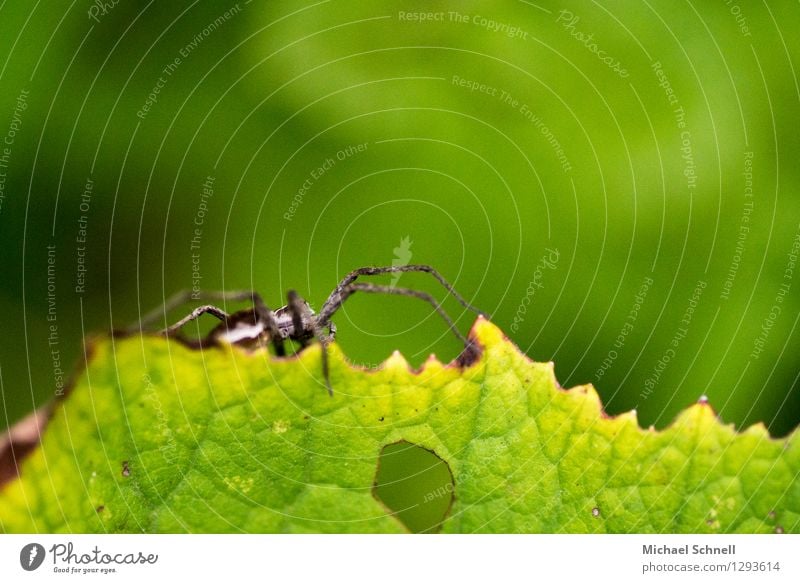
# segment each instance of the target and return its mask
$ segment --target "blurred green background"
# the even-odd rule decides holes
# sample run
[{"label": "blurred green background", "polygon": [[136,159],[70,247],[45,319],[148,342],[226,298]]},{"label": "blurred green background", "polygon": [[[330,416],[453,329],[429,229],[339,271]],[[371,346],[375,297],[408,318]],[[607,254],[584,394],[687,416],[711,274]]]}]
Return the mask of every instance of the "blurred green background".
[{"label": "blurred green background", "polygon": [[[799,357],[800,275],[792,264],[800,225],[797,59],[800,10],[796,2],[751,3],[537,2],[131,2],[11,2],[0,3],[0,288],[1,424],[11,423],[55,395],[60,368],[67,374],[83,361],[83,336],[129,325],[177,290],[197,284],[205,290],[255,287],[276,307],[291,286],[318,307],[341,276],[357,266],[411,262],[433,264],[535,360],[553,360],[562,386],[594,382],[611,414],[636,408],[642,424],[662,426],[705,393],[724,421],[742,426],[763,420],[777,436],[789,432],[800,419]],[[451,360],[460,347],[425,305],[406,298],[355,297],[338,317],[339,342],[354,362],[373,366],[397,348],[417,365],[431,352]],[[442,294],[426,277],[406,274],[397,283]],[[465,331],[473,319],[449,299],[446,304]]]}]

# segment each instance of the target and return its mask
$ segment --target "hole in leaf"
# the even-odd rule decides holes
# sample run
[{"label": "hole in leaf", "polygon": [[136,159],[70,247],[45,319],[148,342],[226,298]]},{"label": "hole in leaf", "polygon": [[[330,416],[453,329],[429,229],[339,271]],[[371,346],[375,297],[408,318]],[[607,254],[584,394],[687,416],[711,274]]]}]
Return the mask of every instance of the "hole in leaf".
[{"label": "hole in leaf", "polygon": [[454,496],[454,483],[451,471],[447,463],[431,451],[408,442],[402,441],[384,447],[380,453],[373,491],[374,496],[381,502],[413,533],[436,532],[450,509]]}]

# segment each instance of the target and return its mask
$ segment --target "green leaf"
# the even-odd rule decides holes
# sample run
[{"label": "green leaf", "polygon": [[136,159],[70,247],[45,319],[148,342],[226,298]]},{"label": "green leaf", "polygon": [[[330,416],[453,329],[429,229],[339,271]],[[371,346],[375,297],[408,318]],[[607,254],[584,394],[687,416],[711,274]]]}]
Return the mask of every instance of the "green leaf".
[{"label": "green leaf", "polygon": [[610,418],[603,411],[597,394],[590,384],[564,391],[556,382],[552,363],[531,363],[493,324],[479,319],[471,334],[484,349],[479,361],[465,369],[431,360],[415,373],[397,353],[375,372],[351,368],[335,345],[331,350],[331,381],[336,393],[329,397],[321,380],[319,346],[285,359],[230,348],[195,351],[154,336],[96,341],[88,366],[67,396],[56,403],[40,445],[21,462],[18,476],[0,489],[0,526],[4,532],[402,532],[408,528],[373,494],[379,456],[386,445],[407,442],[432,452],[446,463],[452,476],[453,502],[440,528],[444,532],[800,532],[800,450],[797,431],[784,439],[772,439],[760,423],[740,433],[719,422],[710,406],[702,401],[689,407],[665,431],[639,429],[634,412]]}]

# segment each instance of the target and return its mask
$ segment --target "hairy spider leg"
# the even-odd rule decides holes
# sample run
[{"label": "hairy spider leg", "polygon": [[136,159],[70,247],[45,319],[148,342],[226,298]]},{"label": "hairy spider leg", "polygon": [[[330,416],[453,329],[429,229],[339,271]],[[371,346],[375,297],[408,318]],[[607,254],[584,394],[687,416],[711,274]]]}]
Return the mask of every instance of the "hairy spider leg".
[{"label": "hairy spider leg", "polygon": [[280,333],[274,313],[265,303],[261,295],[253,291],[248,292],[241,292],[248,294],[253,303],[258,318],[263,321],[270,336],[270,338],[277,356],[285,356],[286,353],[282,335]]},{"label": "hairy spider leg", "polygon": [[326,337],[322,332],[322,328],[318,325],[317,320],[312,314],[308,313],[308,309],[303,301],[295,290],[289,290],[287,294],[287,307],[292,317],[293,331],[302,347],[308,346],[308,340],[301,334],[304,329],[303,320],[304,315],[309,316],[308,321],[314,335],[321,345],[321,360],[323,376],[329,395],[333,396],[333,390],[330,382],[329,373],[329,364],[327,350],[327,345],[333,338],[335,331],[335,327],[331,323],[328,327],[330,334]]},{"label": "hairy spider leg", "polygon": [[143,331],[160,318],[164,318],[171,311],[194,299],[208,301],[213,300],[226,302],[229,301],[242,301],[251,298],[253,292],[245,291],[235,291],[229,292],[219,291],[210,291],[194,292],[188,289],[184,289],[172,295],[160,306],[152,310],[146,314],[136,323],[126,329],[127,332]]},{"label": "hairy spider leg", "polygon": [[[320,326],[317,321],[318,317],[309,308],[307,304],[299,295],[295,290],[289,290],[287,294],[287,309],[292,319],[292,323],[295,339],[304,347],[308,345],[308,339],[303,333],[308,327],[315,337],[320,341],[325,340],[324,344],[328,344],[335,339],[336,327],[334,323],[330,321],[324,326]],[[328,335],[322,334],[322,328],[328,328]]]},{"label": "hairy spider leg", "polygon": [[364,283],[352,283],[342,288],[337,295],[332,295],[322,308],[316,324],[321,327],[327,326],[332,316],[352,294],[357,292],[376,293],[414,297],[428,302],[445,321],[453,333],[465,346],[465,353],[473,354],[476,349],[471,341],[460,332],[450,317],[436,300],[428,293],[406,288]]},{"label": "hairy spider leg", "polygon": [[162,333],[167,336],[173,336],[180,332],[181,328],[186,324],[197,319],[201,316],[207,313],[212,315],[222,321],[225,321],[229,316],[225,311],[213,305],[204,305],[196,308],[190,313],[172,325],[163,330]]},{"label": "hairy spider leg", "polygon": [[340,294],[343,289],[354,282],[360,276],[371,276],[389,273],[406,272],[420,272],[429,274],[435,278],[462,306],[480,315],[488,318],[488,315],[468,303],[440,273],[432,267],[424,264],[413,264],[402,266],[368,267],[359,268],[353,271],[343,278],[330,295],[326,303],[331,302],[336,295]]},{"label": "hairy spider leg", "polygon": [[323,376],[325,380],[326,387],[330,396],[333,396],[333,389],[330,382],[329,369],[329,360],[327,350],[327,344],[330,337],[326,338],[322,332],[322,330],[317,324],[316,320],[312,320],[311,324],[313,331],[321,346],[321,360]]},{"label": "hairy spider leg", "polygon": [[[267,307],[262,298],[257,292],[247,290],[225,291],[206,291],[196,292],[186,289],[178,292],[172,296],[160,307],[146,314],[134,325],[128,328],[127,332],[143,331],[148,326],[167,314],[168,312],[193,299],[207,300],[216,300],[226,302],[251,301],[258,317],[264,322],[269,334],[277,355],[285,356],[285,348],[275,320],[274,313]],[[229,315],[219,308],[212,305],[207,305],[197,309],[177,323],[161,331],[169,336],[175,334],[181,326],[197,318],[205,313],[209,313],[224,321]]]},{"label": "hairy spider leg", "polygon": [[295,290],[289,290],[287,294],[287,307],[292,319],[293,333],[296,336],[302,347],[307,346],[308,342],[303,336],[302,333],[304,327],[303,322],[303,316],[306,315],[306,310],[303,301]]}]

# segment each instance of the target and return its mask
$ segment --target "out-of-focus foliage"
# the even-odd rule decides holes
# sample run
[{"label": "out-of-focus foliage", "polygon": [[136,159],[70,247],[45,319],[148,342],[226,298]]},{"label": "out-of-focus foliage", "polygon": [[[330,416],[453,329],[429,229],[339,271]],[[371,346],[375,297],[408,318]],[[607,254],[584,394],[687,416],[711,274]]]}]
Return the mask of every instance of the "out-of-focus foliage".
[{"label": "out-of-focus foliage", "polygon": [[[792,262],[800,215],[798,154],[798,4],[786,1],[761,4],[540,3],[436,2],[120,2],[111,8],[60,1],[35,4],[14,0],[0,7],[0,246],[2,335],[0,339],[1,423],[10,422],[52,397],[83,353],[82,337],[89,331],[128,325],[179,288],[257,288],[276,306],[292,286],[317,306],[342,274],[362,264],[429,263],[440,269],[534,358],[555,361],[564,384],[594,382],[612,413],[636,407],[641,423],[662,426],[702,393],[709,395],[724,420],[746,425],[762,419],[774,433],[783,434],[798,423],[798,275]],[[338,321],[340,343],[357,362],[376,363],[397,347],[417,364],[432,350],[448,358],[459,348],[423,306],[405,298],[354,298]],[[404,274],[396,283],[438,291],[424,279]]]}]

